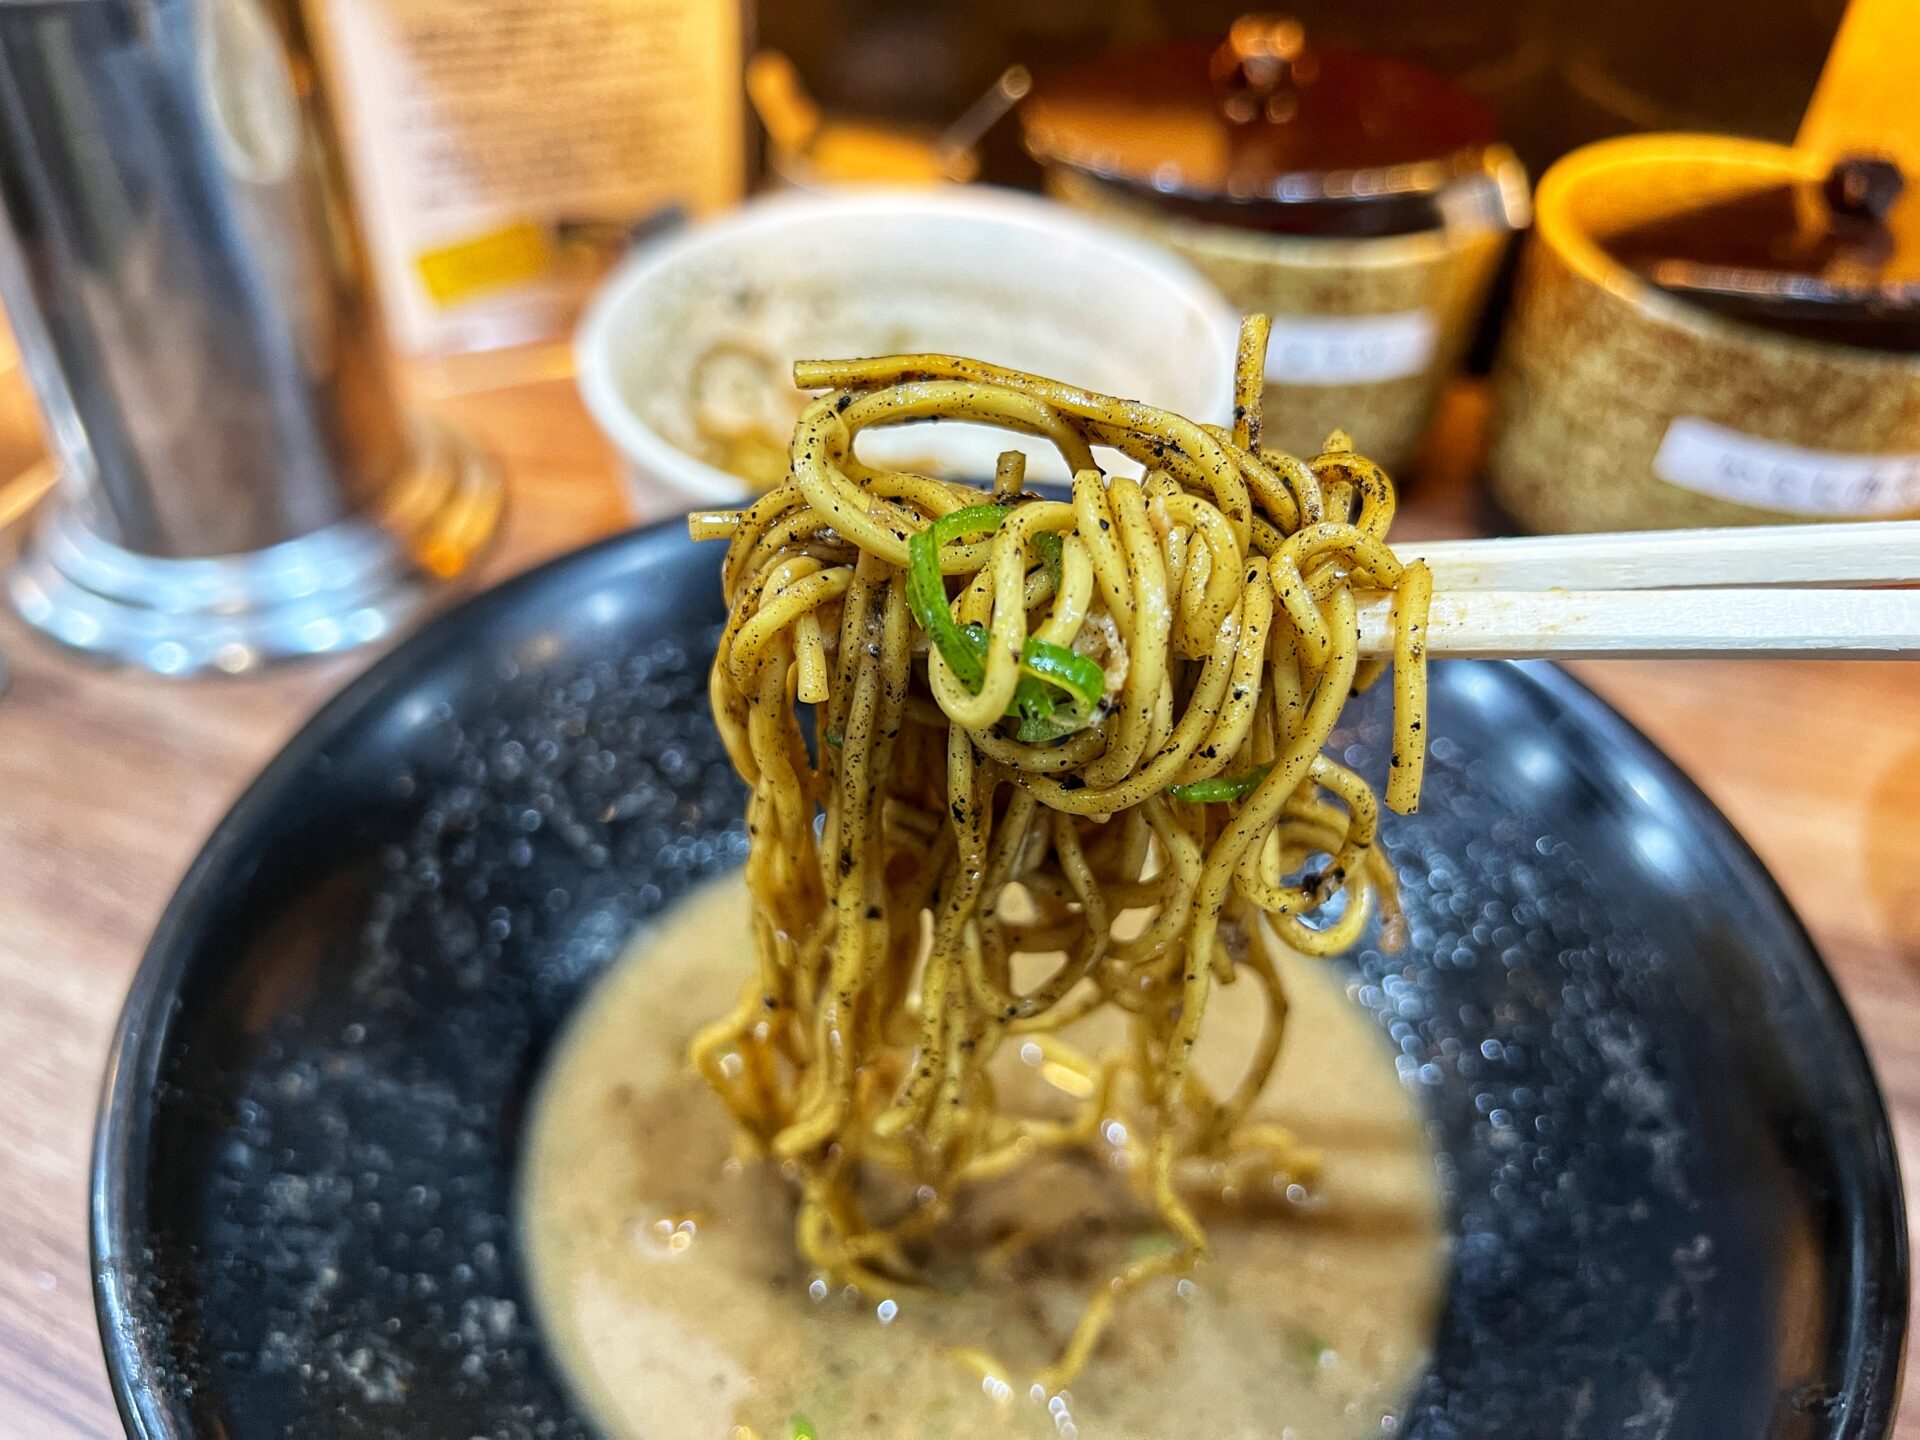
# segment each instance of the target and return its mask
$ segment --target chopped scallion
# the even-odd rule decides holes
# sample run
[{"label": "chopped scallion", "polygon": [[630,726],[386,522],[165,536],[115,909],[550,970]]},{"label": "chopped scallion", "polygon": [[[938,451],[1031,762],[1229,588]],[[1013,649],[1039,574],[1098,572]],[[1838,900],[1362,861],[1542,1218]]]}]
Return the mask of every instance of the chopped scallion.
[{"label": "chopped scallion", "polygon": [[1171,787],[1168,792],[1175,798],[1190,803],[1225,803],[1239,800],[1256,790],[1271,769],[1271,765],[1257,767],[1244,775],[1232,777],[1220,776]]}]

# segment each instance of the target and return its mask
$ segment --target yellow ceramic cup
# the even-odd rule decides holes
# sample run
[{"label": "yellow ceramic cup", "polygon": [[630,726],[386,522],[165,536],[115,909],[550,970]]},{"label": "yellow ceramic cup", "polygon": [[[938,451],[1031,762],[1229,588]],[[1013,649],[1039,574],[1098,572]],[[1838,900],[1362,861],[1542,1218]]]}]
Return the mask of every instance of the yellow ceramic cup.
[{"label": "yellow ceramic cup", "polygon": [[1677,133],[1613,139],[1576,151],[1548,170],[1536,193],[1535,217],[1495,375],[1495,430],[1488,470],[1494,495],[1522,525],[1539,532],[1678,527],[1920,514],[1920,358],[1803,340],[1742,325],[1660,291],[1609,257],[1599,239],[1637,225],[1790,181],[1824,177],[1828,158],[1761,142]]}]

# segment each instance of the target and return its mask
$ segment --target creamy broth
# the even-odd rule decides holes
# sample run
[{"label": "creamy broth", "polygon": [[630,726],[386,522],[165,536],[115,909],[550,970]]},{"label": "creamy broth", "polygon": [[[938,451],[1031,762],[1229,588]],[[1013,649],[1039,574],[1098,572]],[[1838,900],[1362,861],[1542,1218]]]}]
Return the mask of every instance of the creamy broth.
[{"label": "creamy broth", "polygon": [[[522,1223],[533,1300],[560,1365],[606,1433],[621,1440],[726,1440],[743,1424],[766,1440],[787,1440],[802,1415],[823,1440],[964,1440],[993,1436],[1091,1440],[1349,1440],[1382,1433],[1425,1363],[1445,1277],[1445,1252],[1432,1161],[1416,1110],[1376,1029],[1322,962],[1286,955],[1280,962],[1292,1003],[1284,1049],[1260,1110],[1321,1151],[1325,1169],[1312,1189],[1199,1209],[1213,1248],[1189,1283],[1168,1280],[1132,1296],[1070,1393],[1036,1399],[1017,1387],[1060,1348],[1093,1285],[1128,1253],[1159,1243],[1157,1228],[1108,1155],[1053,1158],[977,1188],[928,1262],[931,1285],[877,1298],[827,1290],[794,1254],[790,1193],[764,1163],[737,1159],[730,1116],[684,1058],[691,1033],[730,1006],[749,963],[747,894],[736,876],[694,894],[639,940],[599,986],[558,1048],[535,1105],[522,1172]],[[1225,1080],[1259,1028],[1259,994],[1246,982],[1214,992],[1199,1066]],[[1014,1388],[978,1378],[950,1358],[961,1347],[987,1347],[1009,1366]],[[1001,1089],[1045,1087],[1010,1044]]]}]

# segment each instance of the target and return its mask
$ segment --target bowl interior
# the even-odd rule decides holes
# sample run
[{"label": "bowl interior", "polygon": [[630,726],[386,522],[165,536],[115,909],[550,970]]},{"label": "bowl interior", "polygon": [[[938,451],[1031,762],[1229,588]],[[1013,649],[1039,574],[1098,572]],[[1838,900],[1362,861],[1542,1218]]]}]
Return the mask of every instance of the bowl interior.
[{"label": "bowl interior", "polygon": [[[93,1183],[96,1283],[111,1376],[132,1433],[148,1440],[247,1440],[288,1435],[582,1437],[592,1434],[544,1351],[519,1274],[513,1200],[519,1137],[532,1085],[568,1012],[641,921],[744,854],[739,791],[707,717],[704,674],[719,615],[714,553],[665,528],[608,541],[470,603],[398,649],[311,724],[224,821],[168,911],[130,995],[108,1082]],[[1432,1368],[1412,1398],[1400,1433],[1432,1440],[1519,1436],[1878,1440],[1890,1427],[1906,1316],[1906,1253],[1890,1132],[1860,1046],[1827,976],[1769,878],[1695,790],[1613,714],[1555,670],[1456,662],[1435,668],[1429,802],[1384,837],[1404,881],[1411,942],[1395,955],[1365,944],[1343,963],[1351,995],[1387,1036],[1429,1119],[1454,1235],[1452,1273]],[[1377,691],[1358,702],[1337,743],[1365,774],[1382,766],[1387,710]]]},{"label": "bowl interior", "polygon": [[[1207,421],[1223,421],[1229,408],[1236,318],[1215,291],[1184,263],[1039,201],[1012,196],[881,193],[843,197],[777,197],[644,250],[615,275],[581,334],[581,378],[596,413],[628,458],[673,484],[739,494],[740,483],[704,462],[697,414],[724,428],[761,420],[771,434],[788,434],[803,397],[790,386],[793,360],[923,352],[994,356],[1002,363],[1095,390],[1141,400]],[[990,428],[945,423],[869,433],[860,440],[862,456],[900,467],[964,477],[989,476],[1006,435]],[[1064,464],[1044,444],[1029,446],[1035,478],[1069,479]]]}]

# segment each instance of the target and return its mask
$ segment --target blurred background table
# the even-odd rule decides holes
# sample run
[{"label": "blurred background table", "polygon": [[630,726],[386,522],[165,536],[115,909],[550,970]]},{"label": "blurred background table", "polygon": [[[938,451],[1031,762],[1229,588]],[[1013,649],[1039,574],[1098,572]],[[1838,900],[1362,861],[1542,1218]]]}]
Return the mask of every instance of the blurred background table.
[{"label": "blurred background table", "polygon": [[[136,674],[98,670],[40,644],[10,614],[0,616],[0,646],[13,662],[14,686],[0,701],[0,1435],[49,1440],[118,1436],[92,1314],[86,1243],[86,1180],[97,1084],[122,996],[161,908],[208,832],[249,780],[322,701],[371,661],[365,652],[238,681],[171,683]],[[1920,1194],[1920,706],[1920,664],[1740,662],[1608,662],[1578,672],[1684,766],[1761,853],[1811,928],[1863,1028],[1895,1117],[1911,1197]],[[630,523],[611,457],[576,400],[570,379],[557,371],[442,397],[443,408],[478,434],[507,467],[511,505],[502,538],[479,577],[490,583]],[[1477,389],[1450,394],[1433,463],[1406,502],[1407,532],[1465,536],[1487,527],[1473,490],[1485,405]],[[0,458],[32,444],[19,430],[0,435]],[[1899,1433],[1920,1440],[1920,1403],[1912,1403]],[[25,407],[2,395],[0,424],[24,420]]]}]

